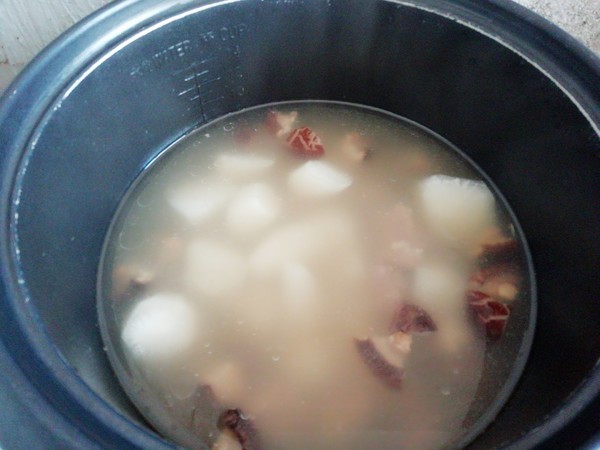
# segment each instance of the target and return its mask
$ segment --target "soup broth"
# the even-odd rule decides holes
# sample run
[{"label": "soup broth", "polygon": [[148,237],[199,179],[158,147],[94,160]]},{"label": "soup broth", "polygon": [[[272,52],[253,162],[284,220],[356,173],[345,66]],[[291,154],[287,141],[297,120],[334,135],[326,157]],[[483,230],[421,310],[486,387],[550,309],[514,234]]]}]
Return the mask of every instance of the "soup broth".
[{"label": "soup broth", "polygon": [[522,366],[530,321],[530,288],[523,246],[505,206],[474,166],[446,141],[410,122],[377,110],[352,105],[320,102],[295,102],[263,106],[231,115],[195,130],[170,147],[144,171],[126,194],[108,234],[99,275],[99,318],[110,359],[129,396],[152,425],[172,440],[191,448],[234,449],[439,449],[458,445],[493,418]]}]

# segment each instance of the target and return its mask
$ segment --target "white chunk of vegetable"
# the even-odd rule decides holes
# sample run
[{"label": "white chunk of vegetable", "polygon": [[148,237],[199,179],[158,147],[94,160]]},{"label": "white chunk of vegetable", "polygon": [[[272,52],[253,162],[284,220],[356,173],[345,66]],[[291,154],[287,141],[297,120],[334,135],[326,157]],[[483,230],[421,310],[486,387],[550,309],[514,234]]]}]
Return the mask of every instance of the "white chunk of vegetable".
[{"label": "white chunk of vegetable", "polygon": [[298,168],[291,172],[288,179],[288,185],[291,191],[300,197],[311,198],[328,197],[339,193],[350,187],[353,181],[351,176],[327,163],[322,161],[308,161]]},{"label": "white chunk of vegetable", "polygon": [[247,270],[245,260],[237,250],[228,244],[206,239],[197,239],[190,244],[186,257],[186,266],[184,276],[186,284],[197,292],[211,296],[225,296],[233,294],[244,286]]},{"label": "white chunk of vegetable", "polygon": [[228,201],[235,191],[233,187],[226,185],[216,183],[207,185],[190,186],[171,193],[168,198],[169,204],[180,214],[191,223],[196,225],[214,216],[225,204]]},{"label": "white chunk of vegetable", "polygon": [[134,357],[151,361],[163,361],[175,357],[190,347],[193,342],[198,330],[198,320],[192,308],[184,298],[175,294],[162,293],[146,298],[135,305],[127,317],[121,336],[124,343]]},{"label": "white chunk of vegetable", "polygon": [[441,262],[426,262],[420,265],[415,269],[414,278],[414,297],[417,304],[428,311],[435,311],[464,310],[465,306],[465,297],[467,285],[467,278],[464,271],[458,266],[453,266],[447,262],[439,261]]},{"label": "white chunk of vegetable", "polygon": [[316,237],[312,235],[311,229],[297,225],[293,225],[275,231],[263,241],[258,246],[250,258],[250,265],[253,270],[263,275],[267,275],[271,274],[288,262],[294,260],[307,261],[314,250]]},{"label": "white chunk of vegetable", "polygon": [[430,261],[418,266],[415,271],[414,282],[414,302],[425,309],[429,313],[436,324],[437,328],[435,335],[443,349],[449,352],[457,352],[475,338],[470,331],[472,327],[468,322],[466,301],[467,277],[463,267],[456,264],[452,264],[447,261]]},{"label": "white chunk of vegetable", "polygon": [[433,175],[422,181],[419,186],[424,215],[430,227],[441,236],[454,241],[470,244],[479,237],[485,228],[493,224],[495,219],[495,199],[483,181],[476,181],[443,175]]},{"label": "white chunk of vegetable", "polygon": [[317,283],[313,274],[309,271],[307,267],[301,264],[292,262],[284,264],[282,268],[282,299],[286,310],[296,316],[307,318],[314,317],[315,310],[314,308],[319,302],[319,291]]},{"label": "white chunk of vegetable", "polygon": [[473,327],[469,322],[465,313],[461,314],[446,314],[445,316],[437,315],[432,313],[438,329],[433,335],[438,341],[443,350],[450,353],[454,353],[458,352],[466,346],[474,342]]},{"label": "white chunk of vegetable", "polygon": [[236,235],[244,236],[253,234],[265,228],[275,221],[281,212],[281,200],[269,186],[263,183],[254,183],[241,189],[230,205],[227,212],[226,221],[229,230]]},{"label": "white chunk of vegetable", "polygon": [[266,171],[272,167],[275,160],[251,153],[225,153],[219,155],[214,162],[214,166],[220,174],[229,177],[239,178],[258,175]]},{"label": "white chunk of vegetable", "polygon": [[347,261],[346,254],[357,248],[357,233],[350,218],[341,213],[333,211],[328,211],[312,217],[306,220],[297,222],[274,231],[259,244],[251,256],[250,261],[251,268],[258,273],[264,275],[274,274],[287,263],[316,264],[326,259],[331,261],[331,258],[323,258],[327,256],[336,255],[335,261]]}]

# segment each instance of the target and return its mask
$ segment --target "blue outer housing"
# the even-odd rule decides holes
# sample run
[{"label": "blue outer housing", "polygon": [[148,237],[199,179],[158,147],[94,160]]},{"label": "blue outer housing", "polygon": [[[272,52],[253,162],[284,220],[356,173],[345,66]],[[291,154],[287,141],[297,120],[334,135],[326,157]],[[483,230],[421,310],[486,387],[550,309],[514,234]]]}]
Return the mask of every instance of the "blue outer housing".
[{"label": "blue outer housing", "polygon": [[[16,266],[14,255],[13,188],[24,153],[42,117],[68,84],[86,67],[115,45],[136,31],[153,24],[158,20],[191,7],[211,4],[200,1],[129,0],[115,3],[97,12],[64,34],[38,56],[7,89],[0,104],[0,231],[0,381],[0,446],[8,448],[170,448],[169,444],[137,422],[127,419],[127,412],[119,412],[86,385],[50,339],[44,314],[39,312],[35,297],[29,304],[27,294],[18,283],[21,268]],[[600,63],[598,58],[565,33],[536,15],[509,1],[451,0],[414,0],[418,6],[459,20],[500,39],[505,44],[541,67],[565,89],[598,130],[600,126]],[[533,427],[519,423],[511,424],[516,428],[524,426],[510,443],[503,442],[489,430],[489,441],[475,441],[474,448],[484,445],[507,445],[511,448],[532,448],[538,445],[556,448],[600,445],[600,436],[592,437],[598,432],[600,371],[597,366],[588,370],[562,405],[548,411],[548,417]],[[586,167],[582,164],[567,168],[587,180],[587,187],[600,187],[598,180],[599,167],[597,158]],[[598,280],[592,280],[586,299],[595,296],[596,306],[589,305],[588,326],[598,328]],[[452,131],[443,132],[433,119],[421,118],[417,106],[413,117],[409,111],[393,111],[413,118],[450,138]],[[599,150],[597,135],[588,130],[589,148]],[[468,152],[468,139],[461,140],[459,131],[451,139]],[[234,12],[246,6],[249,0],[221,7]],[[597,225],[599,209],[592,208],[586,220]],[[525,204],[515,204],[518,217],[526,216]],[[593,347],[587,364],[600,354],[599,347]],[[335,97],[346,95],[330,89],[322,95]],[[253,100],[264,102],[278,99],[257,95]],[[360,8],[361,3],[348,2],[348,11]],[[312,7],[326,11],[328,5],[315,2]],[[300,8],[302,2],[291,2],[286,8]],[[368,98],[338,98],[368,103]],[[285,98],[297,95],[296,91],[287,94],[274,88]],[[598,250],[598,236],[588,244]],[[382,99],[377,106],[393,108]],[[282,7],[273,2],[266,2],[271,8]],[[493,173],[492,163],[483,169]],[[586,227],[583,223],[575,223],[574,228]],[[175,136],[164,136],[164,143]],[[339,7],[342,2],[333,2],[333,7]],[[521,119],[527,127],[528,116]],[[501,417],[507,424],[511,419]],[[532,249],[535,261],[536,246]]]}]

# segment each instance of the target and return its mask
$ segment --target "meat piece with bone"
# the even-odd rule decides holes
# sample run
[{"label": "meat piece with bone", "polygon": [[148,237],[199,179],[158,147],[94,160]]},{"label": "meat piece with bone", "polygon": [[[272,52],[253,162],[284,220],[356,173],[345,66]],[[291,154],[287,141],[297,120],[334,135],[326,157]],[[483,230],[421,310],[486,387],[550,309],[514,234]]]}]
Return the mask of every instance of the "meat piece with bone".
[{"label": "meat piece with bone", "polygon": [[418,334],[436,331],[437,327],[430,315],[423,309],[415,305],[409,304],[405,304],[398,309],[392,321],[390,328],[392,333],[399,332],[410,334]]},{"label": "meat piece with bone", "polygon": [[355,339],[355,345],[359,355],[362,360],[367,367],[379,380],[390,388],[397,389],[401,387],[404,374],[404,356],[401,352],[396,352],[389,341],[385,338],[368,338],[364,339]]},{"label": "meat piece with bone", "polygon": [[361,359],[371,372],[383,383],[391,388],[397,389],[401,387],[404,374],[404,364],[411,351],[413,335],[436,331],[437,327],[427,312],[417,306],[409,304],[404,304],[399,306],[390,326],[390,335],[386,337],[377,337],[362,339],[355,339],[355,345]]},{"label": "meat piece with bone", "polygon": [[279,138],[284,138],[290,133],[293,128],[298,116],[298,111],[293,111],[286,113],[274,110],[270,110],[267,114],[265,122],[265,127],[267,132]]},{"label": "meat piece with bone", "polygon": [[252,420],[247,417],[238,409],[228,409],[221,414],[218,421],[218,427],[222,430],[229,430],[235,435],[243,450],[261,450],[262,448],[258,432]]},{"label": "meat piece with bone", "polygon": [[342,143],[342,151],[352,162],[361,162],[369,159],[372,155],[373,151],[364,136],[357,132],[351,132],[346,135]]}]

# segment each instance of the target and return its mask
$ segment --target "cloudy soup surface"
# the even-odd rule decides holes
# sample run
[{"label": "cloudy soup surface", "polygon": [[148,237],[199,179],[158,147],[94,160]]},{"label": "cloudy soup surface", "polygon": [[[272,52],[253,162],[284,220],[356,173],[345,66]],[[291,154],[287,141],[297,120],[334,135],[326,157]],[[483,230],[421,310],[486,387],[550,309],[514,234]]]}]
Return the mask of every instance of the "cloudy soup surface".
[{"label": "cloudy soup surface", "polygon": [[437,449],[455,446],[499,406],[521,365],[530,328],[531,300],[523,247],[507,211],[470,163],[443,140],[413,124],[383,112],[353,105],[317,102],[293,102],[250,109],[206,125],[169,147],[136,181],[123,200],[108,234],[99,273],[99,310],[102,333],[116,373],[135,405],[154,427],[170,439],[189,448],[229,450],[284,449]]}]

